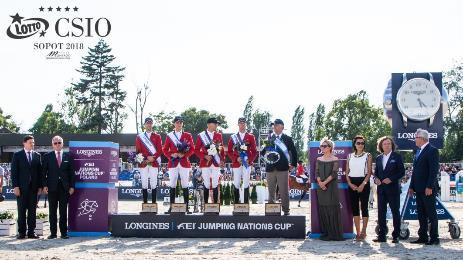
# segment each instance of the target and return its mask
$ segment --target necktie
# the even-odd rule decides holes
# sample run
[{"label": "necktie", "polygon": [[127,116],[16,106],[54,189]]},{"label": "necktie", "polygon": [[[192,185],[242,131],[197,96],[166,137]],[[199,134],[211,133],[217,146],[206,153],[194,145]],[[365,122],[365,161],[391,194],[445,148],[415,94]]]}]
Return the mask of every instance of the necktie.
[{"label": "necktie", "polygon": [[31,164],[31,152],[26,152],[28,153],[27,160],[28,158],[28,163]]},{"label": "necktie", "polygon": [[421,149],[417,149],[415,156],[415,160],[417,160],[421,152]]},{"label": "necktie", "polygon": [[57,155],[57,159],[58,165],[60,168],[61,162],[61,152],[58,152]]}]

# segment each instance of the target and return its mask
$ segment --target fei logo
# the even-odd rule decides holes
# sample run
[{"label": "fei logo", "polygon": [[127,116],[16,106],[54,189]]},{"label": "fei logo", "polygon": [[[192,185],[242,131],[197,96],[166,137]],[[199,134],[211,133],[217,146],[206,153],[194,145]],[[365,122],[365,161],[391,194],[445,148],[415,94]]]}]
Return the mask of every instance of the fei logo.
[{"label": "fei logo", "polygon": [[40,37],[44,36],[49,26],[48,21],[42,18],[31,18],[25,19],[17,13],[15,15],[9,17],[13,18],[11,25],[7,29],[7,34],[10,38],[15,39],[21,39],[30,37],[40,32]]},{"label": "fei logo", "polygon": [[85,199],[85,200],[81,202],[79,209],[78,207],[79,212],[78,216],[88,215],[89,219],[89,221],[91,221],[93,217],[93,215],[96,211],[98,207],[98,205],[96,201],[90,201],[89,199]]}]

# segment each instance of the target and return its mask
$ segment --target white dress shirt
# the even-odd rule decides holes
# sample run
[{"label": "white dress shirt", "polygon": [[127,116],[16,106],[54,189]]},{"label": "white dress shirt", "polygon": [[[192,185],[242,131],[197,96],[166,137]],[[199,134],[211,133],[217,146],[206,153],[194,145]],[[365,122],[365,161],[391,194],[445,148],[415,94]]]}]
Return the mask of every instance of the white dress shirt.
[{"label": "white dress shirt", "polygon": [[62,161],[63,159],[63,150],[59,151],[55,151],[55,156],[58,160],[58,152]]},{"label": "white dress shirt", "polygon": [[241,139],[241,141],[243,141],[245,136],[246,132],[243,133],[239,132],[239,135]]},{"label": "white dress shirt", "polygon": [[209,132],[208,130],[206,131],[209,136],[211,140],[213,140],[214,134],[216,132]]},{"label": "white dress shirt", "polygon": [[383,166],[383,171],[386,167],[387,161],[388,161],[392,152],[392,151],[388,153],[390,154],[385,155],[387,154],[383,154],[382,162]]}]

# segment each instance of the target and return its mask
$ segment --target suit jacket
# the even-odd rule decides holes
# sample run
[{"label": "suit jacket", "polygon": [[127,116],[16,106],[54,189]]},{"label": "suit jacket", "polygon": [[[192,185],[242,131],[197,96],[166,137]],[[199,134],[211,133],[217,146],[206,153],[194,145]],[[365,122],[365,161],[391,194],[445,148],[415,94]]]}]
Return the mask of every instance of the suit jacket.
[{"label": "suit jacket", "polygon": [[42,165],[43,171],[43,186],[48,188],[48,190],[52,192],[57,191],[58,187],[59,180],[61,180],[64,190],[67,191],[71,188],[75,188],[75,174],[73,168],[73,160],[69,153],[63,152],[61,165],[59,167],[55,151],[52,151],[44,156]]},{"label": "suit jacket", "polygon": [[378,155],[376,159],[375,174],[376,178],[382,181],[388,177],[392,182],[389,184],[385,184],[383,183],[377,187],[378,194],[383,192],[396,194],[400,194],[401,189],[400,180],[405,174],[405,170],[403,162],[401,155],[395,152],[392,152],[387,162],[384,171],[383,168],[383,154]]},{"label": "suit jacket", "polygon": [[[159,167],[160,166],[157,161],[157,158],[161,156],[163,154],[162,147],[162,140],[160,135],[154,132],[152,132],[150,138],[150,140],[156,149],[156,153],[153,155],[150,152],[143,143],[143,142],[139,136],[137,135],[135,143],[136,149],[136,154],[141,153],[145,158],[145,160],[148,156],[154,156],[154,160],[151,164],[151,166],[155,167]],[[146,167],[148,163],[144,162],[138,167],[142,168]]]},{"label": "suit jacket", "polygon": [[181,167],[187,168],[191,168],[191,163],[190,165],[189,157],[194,154],[195,150],[193,138],[191,134],[187,132],[183,132],[180,138],[179,139],[180,141],[188,143],[189,147],[189,148],[188,152],[184,155],[184,157],[179,160],[172,160],[171,157],[173,153],[177,153],[178,151],[177,147],[172,139],[167,134],[166,140],[163,147],[163,151],[164,155],[168,158],[168,168],[173,168],[177,167],[180,162]]},{"label": "suit jacket", "polygon": [[[285,134],[282,134],[280,139],[286,146],[288,150],[290,157],[290,161],[289,163],[285,155],[281,149],[277,148],[276,150],[280,155],[280,159],[277,163],[273,164],[267,164],[266,167],[266,171],[269,172],[276,170],[279,171],[285,171],[289,170],[289,165],[290,163],[293,167],[297,167],[297,163],[298,159],[297,151],[294,144],[293,139],[289,136]],[[265,155],[266,150],[262,150],[260,154]]]},{"label": "suit jacket", "polygon": [[[208,151],[207,153],[208,148],[203,143],[201,139],[200,134],[198,134],[197,139],[195,146],[195,152],[196,156],[200,158],[200,168],[209,167],[213,164],[214,166],[219,167],[219,165],[214,161],[216,160],[212,159],[208,162],[205,158],[206,155],[208,155]],[[218,132],[214,132],[213,138],[212,141],[214,143],[218,143],[222,148],[219,152],[218,154],[222,163],[225,159],[225,153],[223,147],[223,141],[222,134]],[[206,133],[207,135],[207,131],[206,129]]]},{"label": "suit jacket", "polygon": [[13,154],[11,169],[11,175],[13,187],[18,187],[22,190],[29,190],[37,194],[38,189],[43,187],[42,184],[42,176],[41,157],[39,153],[35,152],[31,153],[32,158],[31,163],[28,162],[25,150],[23,149]]},{"label": "suit jacket", "polygon": [[[252,165],[257,155],[256,143],[254,135],[249,133],[245,133],[243,140],[241,140],[243,144],[246,144],[247,148],[247,154],[249,162],[249,165]],[[228,143],[228,156],[232,162],[232,168],[239,168],[241,165],[241,163],[237,161],[240,156],[239,151],[238,151],[234,149],[233,150],[234,146],[233,138],[231,136]]]},{"label": "suit jacket", "polygon": [[439,151],[434,147],[428,143],[424,149],[423,149],[418,157],[414,159],[412,176],[410,184],[410,189],[412,189],[416,192],[424,192],[426,188],[431,188],[435,192],[437,181],[437,176],[439,172]]}]

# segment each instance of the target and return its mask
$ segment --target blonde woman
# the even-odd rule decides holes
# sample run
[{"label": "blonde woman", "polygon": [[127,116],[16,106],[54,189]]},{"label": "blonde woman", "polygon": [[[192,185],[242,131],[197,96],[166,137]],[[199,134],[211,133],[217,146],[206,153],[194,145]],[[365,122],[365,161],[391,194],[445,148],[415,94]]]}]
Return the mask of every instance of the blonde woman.
[{"label": "blonde woman", "polygon": [[339,162],[337,157],[333,155],[334,143],[325,137],[320,144],[320,148],[323,156],[317,158],[315,174],[317,182],[320,188],[317,191],[317,195],[319,216],[319,220],[321,231],[321,235],[320,239],[326,241],[330,240],[337,241],[343,240],[343,229],[341,219],[341,215],[339,198],[337,174],[339,166]]}]

